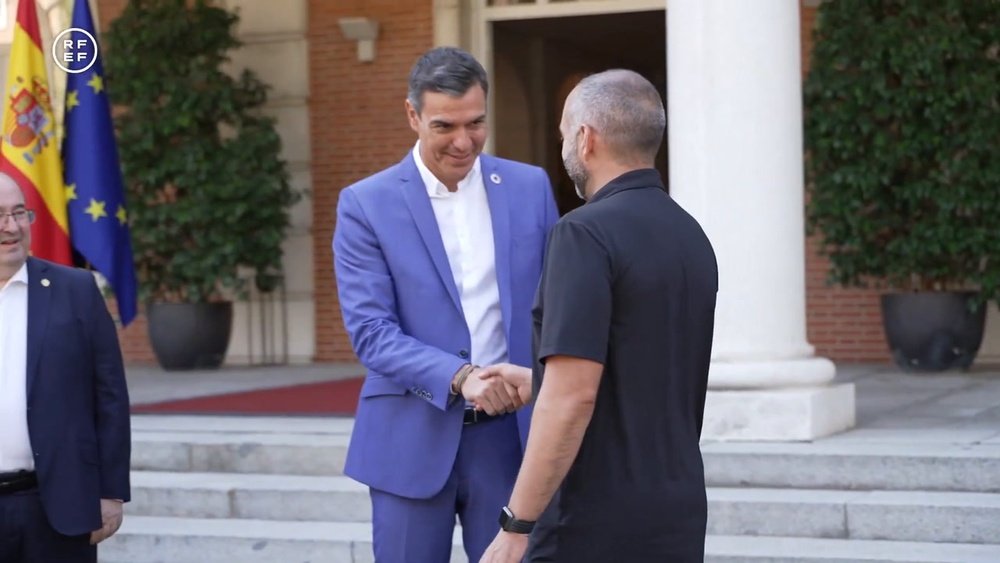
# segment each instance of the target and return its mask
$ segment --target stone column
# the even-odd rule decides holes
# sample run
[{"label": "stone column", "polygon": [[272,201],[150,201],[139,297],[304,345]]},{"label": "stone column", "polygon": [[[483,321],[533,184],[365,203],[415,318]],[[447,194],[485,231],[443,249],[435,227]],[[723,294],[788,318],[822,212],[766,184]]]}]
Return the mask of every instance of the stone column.
[{"label": "stone column", "polygon": [[241,14],[236,34],[244,45],[231,53],[232,60],[228,68],[235,74],[246,68],[252,70],[271,87],[264,113],[276,119],[276,127],[282,142],[282,157],[287,163],[293,188],[304,195],[291,210],[291,225],[286,233],[283,248],[284,295],[269,299],[265,297],[235,304],[232,334],[226,360],[227,364],[259,363],[269,360],[267,352],[273,352],[273,361],[281,361],[286,352],[289,363],[302,364],[311,362],[316,350],[316,311],[312,222],[312,159],[309,105],[309,49],[308,42],[309,2],[305,0],[217,0],[216,4]]},{"label": "stone column", "polygon": [[830,385],[835,373],[834,363],[814,355],[814,348],[806,341],[802,122],[799,12],[796,0],[757,0],[753,2],[731,2],[727,0],[670,0],[667,14],[668,106],[670,161],[670,190],[673,197],[702,223],[716,250],[721,278],[703,438],[712,439],[807,440],[853,427],[855,414],[853,385]]},{"label": "stone column", "polygon": [[458,0],[433,0],[433,20],[434,46],[461,46],[461,8]]}]

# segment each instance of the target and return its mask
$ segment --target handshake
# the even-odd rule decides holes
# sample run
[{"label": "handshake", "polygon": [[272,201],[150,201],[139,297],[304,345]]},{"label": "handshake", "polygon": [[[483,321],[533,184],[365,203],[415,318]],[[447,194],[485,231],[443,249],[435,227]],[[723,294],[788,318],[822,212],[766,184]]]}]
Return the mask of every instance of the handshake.
[{"label": "handshake", "polygon": [[494,415],[514,412],[532,400],[532,369],[507,363],[502,363],[485,367],[465,366],[455,376],[452,382],[452,391],[474,405],[476,409],[484,412],[489,415]]}]

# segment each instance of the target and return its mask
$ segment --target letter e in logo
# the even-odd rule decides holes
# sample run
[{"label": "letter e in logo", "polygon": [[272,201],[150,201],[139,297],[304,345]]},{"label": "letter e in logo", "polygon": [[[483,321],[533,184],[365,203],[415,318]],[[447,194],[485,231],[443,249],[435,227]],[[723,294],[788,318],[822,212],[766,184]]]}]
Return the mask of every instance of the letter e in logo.
[{"label": "letter e in logo", "polygon": [[55,64],[63,71],[74,74],[88,71],[96,61],[98,54],[98,44],[93,35],[81,28],[69,28],[57,34],[52,45],[52,53]]}]

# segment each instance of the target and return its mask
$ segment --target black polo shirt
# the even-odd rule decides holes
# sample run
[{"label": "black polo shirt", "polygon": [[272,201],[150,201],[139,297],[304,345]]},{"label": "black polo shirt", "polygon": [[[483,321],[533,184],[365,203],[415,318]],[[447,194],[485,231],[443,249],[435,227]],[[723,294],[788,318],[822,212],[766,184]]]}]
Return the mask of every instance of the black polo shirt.
[{"label": "black polo shirt", "polygon": [[530,543],[527,561],[652,563],[702,561],[706,526],[706,492],[699,444],[710,359],[718,278],[714,250],[699,224],[668,196],[656,169],[630,171],[606,185],[585,205],[564,216],[550,233],[543,274],[533,311],[536,395],[542,380],[544,359],[557,354],[589,359],[605,365],[593,414],[580,450],[560,490],[538,522]]}]

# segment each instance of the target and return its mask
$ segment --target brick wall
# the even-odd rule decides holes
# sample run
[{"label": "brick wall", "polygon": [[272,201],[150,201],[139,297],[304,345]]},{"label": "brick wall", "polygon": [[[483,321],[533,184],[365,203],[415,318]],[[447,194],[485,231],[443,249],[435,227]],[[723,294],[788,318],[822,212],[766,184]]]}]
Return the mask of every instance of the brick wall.
[{"label": "brick wall", "polygon": [[[432,46],[432,0],[309,0],[309,27],[310,103],[313,174],[316,331],[316,361],[354,361],[354,357],[342,326],[332,273],[331,241],[337,195],[341,188],[398,161],[415,140],[406,124],[402,108],[406,77],[414,58]],[[815,240],[807,241],[806,268],[808,337],[818,354],[842,361],[886,361],[888,357],[882,333],[877,291],[826,287],[827,262],[818,255]],[[348,16],[367,16],[378,20],[381,26],[374,63],[361,63],[356,60],[356,43],[343,37],[336,20]],[[128,362],[153,361],[142,314],[129,328],[120,332],[124,355]],[[816,9],[804,5],[801,24],[803,75],[807,71]],[[102,31],[119,14],[128,0],[98,0],[98,17]]]},{"label": "brick wall", "polygon": [[[140,304],[140,314],[126,329],[119,328],[119,338],[124,358],[127,363],[144,363],[156,361],[149,343],[146,326],[146,321]],[[98,28],[102,33],[107,31],[111,21],[118,17],[127,3],[127,0],[96,0],[96,16]],[[109,300],[109,307],[117,320],[117,307],[113,300]]]},{"label": "brick wall", "polygon": [[97,24],[100,32],[106,32],[111,21],[118,17],[128,2],[128,0],[96,0],[96,14]]},{"label": "brick wall", "polygon": [[[807,339],[816,347],[816,354],[840,361],[869,361],[882,362],[890,359],[882,330],[878,292],[874,290],[854,289],[826,286],[826,280],[829,268],[829,262],[818,254],[818,240],[810,236],[806,246]],[[803,76],[807,73],[812,45],[812,30],[815,22],[816,8],[803,6],[802,10],[801,27]]]},{"label": "brick wall", "polygon": [[[311,0],[309,4],[310,112],[311,118],[316,325],[316,361],[354,361],[354,356],[343,328],[335,290],[330,245],[334,224],[336,200],[340,189],[383,168],[398,162],[416,139],[406,123],[403,106],[409,69],[418,55],[433,45],[432,0]],[[356,43],[344,38],[337,23],[338,17],[361,16],[375,18],[381,25],[373,63],[357,62]]]}]

